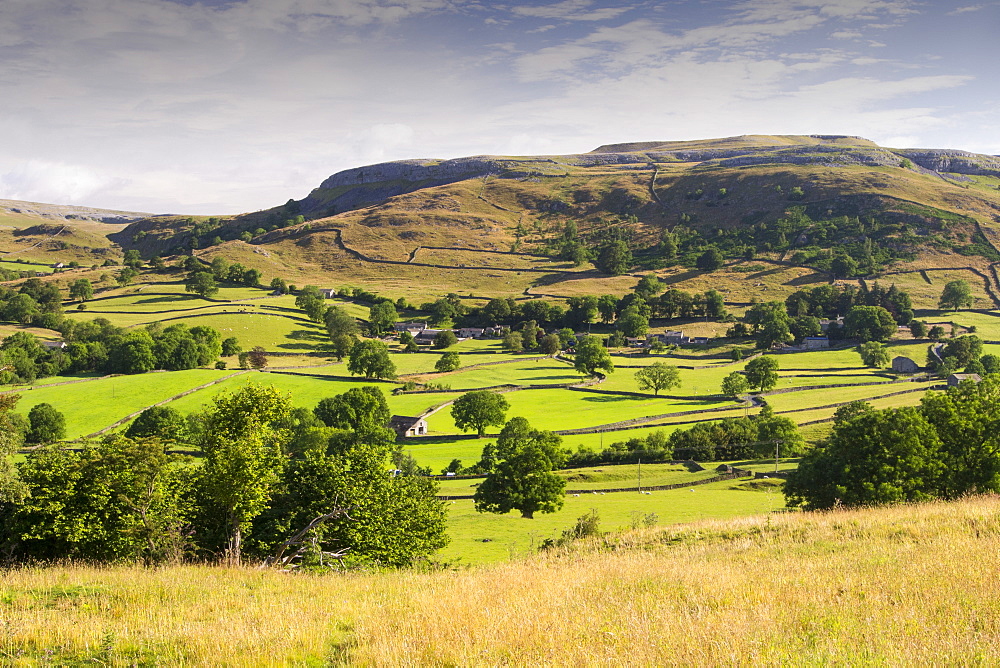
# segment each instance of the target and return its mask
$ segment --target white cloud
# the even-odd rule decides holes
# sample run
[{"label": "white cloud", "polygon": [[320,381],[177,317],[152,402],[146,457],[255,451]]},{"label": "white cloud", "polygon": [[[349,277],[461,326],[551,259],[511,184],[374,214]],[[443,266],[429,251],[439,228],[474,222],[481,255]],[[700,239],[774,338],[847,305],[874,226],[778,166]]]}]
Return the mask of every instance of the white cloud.
[{"label": "white cloud", "polygon": [[127,180],[102,173],[88,166],[32,160],[17,165],[5,173],[0,174],[0,199],[10,199],[43,202],[61,202],[79,204],[103,191],[126,184]]},{"label": "white cloud", "polygon": [[612,19],[632,9],[630,6],[609,7],[590,9],[594,4],[593,0],[564,0],[561,2],[540,6],[521,5],[510,8],[513,14],[520,16],[549,19],[557,19],[583,21],[603,21]]},{"label": "white cloud", "polygon": [[953,15],[958,15],[968,13],[977,12],[982,10],[986,8],[991,5],[981,4],[973,5],[960,7],[955,9],[948,14]]},{"label": "white cloud", "polygon": [[889,136],[882,139],[881,144],[888,147],[895,148],[915,148],[919,142],[919,137],[912,135],[901,135],[899,136]]},{"label": "white cloud", "polygon": [[[945,136],[943,144],[998,145],[996,111],[981,119],[943,108],[942,98],[962,110],[985,104],[968,91],[990,88],[991,77],[984,64],[978,81],[951,72],[975,72],[979,60],[953,54],[949,44],[921,43],[919,59],[900,50],[896,34],[883,32],[912,16],[915,3],[907,0],[727,0],[711,12],[685,12],[683,3],[632,3],[644,13],[624,17],[625,5],[583,0],[501,6],[454,0],[239,0],[201,5],[155,0],[0,0],[0,137],[0,196],[82,203],[113,208],[186,213],[223,213],[267,207],[305,194],[333,171],[384,160],[496,153],[525,154],[579,152],[613,141],[690,138],[749,133],[838,133],[921,140]],[[833,39],[835,33],[850,33],[857,43]],[[935,63],[935,49],[948,58]]]}]

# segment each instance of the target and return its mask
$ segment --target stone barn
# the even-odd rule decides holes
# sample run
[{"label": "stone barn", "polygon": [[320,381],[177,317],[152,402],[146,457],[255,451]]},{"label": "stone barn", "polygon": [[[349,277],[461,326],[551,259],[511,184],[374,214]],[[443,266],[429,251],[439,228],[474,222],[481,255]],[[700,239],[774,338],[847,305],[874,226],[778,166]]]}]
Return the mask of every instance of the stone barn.
[{"label": "stone barn", "polygon": [[947,379],[947,387],[957,387],[962,381],[970,380],[975,383],[979,383],[982,379],[978,374],[972,373],[966,374],[951,374]]},{"label": "stone barn", "polygon": [[920,370],[920,366],[913,360],[904,356],[897,356],[892,361],[892,371],[896,373],[905,373],[909,374],[916,373]]},{"label": "stone barn", "polygon": [[427,435],[428,430],[426,420],[420,417],[414,417],[393,415],[390,420],[389,427],[394,430],[399,437],[404,438]]}]

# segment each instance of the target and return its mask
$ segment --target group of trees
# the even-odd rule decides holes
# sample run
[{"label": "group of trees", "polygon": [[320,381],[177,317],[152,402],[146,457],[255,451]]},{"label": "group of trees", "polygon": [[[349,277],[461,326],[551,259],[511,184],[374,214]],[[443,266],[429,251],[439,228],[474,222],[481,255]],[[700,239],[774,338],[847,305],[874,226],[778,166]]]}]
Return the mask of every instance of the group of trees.
[{"label": "group of trees", "polygon": [[758,392],[765,392],[772,389],[776,386],[779,379],[778,371],[779,363],[773,356],[761,355],[747,363],[743,372],[734,371],[724,378],[721,385],[721,393],[726,396],[737,397],[755,388]]},{"label": "group of trees", "polygon": [[837,286],[823,285],[794,292],[786,298],[785,303],[788,314],[793,317],[806,316],[835,319],[839,317],[846,317],[855,306],[876,306],[885,309],[896,323],[906,326],[913,318],[912,301],[908,293],[899,289],[893,284],[888,288],[884,288],[875,281],[870,287],[865,283],[859,288],[852,285]]},{"label": "group of trees", "polygon": [[0,345],[0,383],[31,382],[38,378],[67,373],[97,372],[108,373],[141,373],[155,369],[180,370],[205,366],[218,358],[225,348],[232,354],[239,350],[235,337],[223,341],[219,331],[207,326],[190,327],[181,323],[164,327],[160,322],[140,329],[127,329],[114,326],[105,318],[96,318],[90,322],[65,321],[62,331],[67,343],[65,348],[43,346],[35,336],[26,332],[17,332],[5,338]]},{"label": "group of trees", "polygon": [[943,392],[931,391],[924,396],[920,406],[878,410],[863,402],[855,402],[837,410],[832,435],[825,443],[805,455],[796,471],[791,474],[785,486],[785,494],[790,505],[814,509],[914,501],[936,498],[952,499],[971,493],[1000,493],[1000,438],[995,427],[995,416],[1000,409],[1000,375],[990,374],[977,384],[969,381]]},{"label": "group of trees", "polygon": [[729,418],[716,422],[705,422],[696,424],[688,429],[676,430],[669,436],[666,446],[675,458],[703,461],[772,457],[777,453],[782,457],[800,454],[804,448],[804,441],[794,421],[777,415],[766,404],[757,415],[741,418]]},{"label": "group of trees", "polygon": [[[12,411],[21,398],[18,394],[0,395],[0,427],[4,432],[0,442],[0,459],[4,459],[25,443],[35,445],[52,443],[66,437],[65,416],[48,403],[40,403],[33,406],[28,412],[26,416]],[[6,462],[0,462],[0,503],[3,499],[3,476],[10,474],[11,470]]]},{"label": "group of trees", "polygon": [[[817,219],[811,218],[807,205],[793,204],[784,208],[784,215],[776,220],[750,216],[743,225],[722,227],[696,226],[698,208],[723,204],[731,196],[730,188],[718,188],[713,194],[697,187],[688,193],[691,210],[679,214],[677,224],[663,231],[653,245],[640,245],[632,232],[635,216],[626,215],[618,220],[607,220],[582,233],[573,219],[569,220],[548,243],[549,252],[577,266],[592,260],[599,270],[610,275],[621,275],[637,264],[654,268],[677,265],[714,271],[728,259],[740,260],[751,259],[760,253],[786,252],[793,263],[815,267],[842,279],[876,273],[896,261],[913,259],[915,247],[923,241],[907,221],[895,220],[887,213],[879,217],[838,215]],[[779,185],[774,190],[778,197],[794,202],[807,198],[807,190],[799,185],[784,189]],[[968,254],[981,254],[975,241],[958,251]],[[943,232],[946,224],[938,220],[936,231]]]},{"label": "group of trees", "polygon": [[36,278],[29,278],[16,290],[6,286],[0,286],[0,320],[49,329],[58,329],[63,322],[62,294],[58,286],[51,282],[46,282]]},{"label": "group of trees", "polygon": [[[824,218],[812,219],[807,204],[786,205],[782,218],[761,220],[759,216],[748,216],[743,225],[720,227],[697,226],[698,208],[723,205],[731,195],[730,188],[722,187],[710,193],[698,187],[688,193],[690,210],[679,214],[677,223],[662,232],[652,245],[641,245],[632,231],[636,219],[613,198],[606,205],[623,213],[619,220],[606,220],[582,233],[575,220],[569,220],[548,243],[549,252],[578,266],[590,260],[605,274],[620,275],[636,264],[654,268],[676,265],[714,271],[728,259],[751,259],[759,253],[786,252],[793,263],[811,266],[843,279],[876,273],[896,261],[913,259],[915,247],[923,242],[909,221],[895,220],[889,213],[876,216],[829,215]],[[783,187],[777,184],[774,191],[778,197],[794,202],[805,199],[809,193],[801,186]],[[978,244],[974,242],[957,250],[967,254],[983,254]],[[935,232],[945,232],[945,223],[937,220]]]},{"label": "group of trees", "polygon": [[215,257],[208,266],[195,256],[189,254],[184,261],[184,268],[189,273],[184,285],[186,290],[207,298],[211,297],[218,293],[218,286],[219,282],[252,287],[257,287],[261,284],[262,275],[260,271],[254,268],[247,268],[238,263],[230,263],[224,258],[220,256]]},{"label": "group of trees", "polygon": [[983,341],[976,335],[966,334],[948,340],[943,344],[929,346],[927,353],[927,369],[942,377],[964,370],[965,373],[975,373],[980,375],[1000,372],[1000,357],[993,354],[983,355]]},{"label": "group of trees", "polygon": [[[452,299],[446,298],[424,305],[425,310],[429,310],[435,323],[439,324],[450,320],[458,326],[505,326],[519,332],[526,323],[532,322],[537,327],[545,329],[567,328],[573,330],[598,322],[613,324],[626,336],[640,336],[646,331],[652,318],[684,318],[705,317],[722,321],[728,317],[722,294],[712,289],[703,294],[694,294],[668,287],[652,275],[642,278],[632,292],[620,297],[612,295],[572,297],[567,299],[565,307],[540,300],[516,301],[510,298],[494,298],[481,307],[467,307]],[[530,347],[530,341],[525,341],[525,348]]]},{"label": "group of trees", "polygon": [[[377,388],[358,388],[320,403],[314,411],[292,408],[289,398],[272,387],[250,384],[235,392],[217,396],[210,407],[185,419],[170,408],[150,409],[125,434],[115,434],[74,451],[50,446],[32,451],[16,470],[0,471],[0,540],[13,561],[80,559],[98,562],[146,562],[197,560],[287,559],[291,555],[301,565],[316,565],[334,556],[347,563],[399,566],[423,558],[446,543],[443,504],[435,498],[435,483],[423,477],[388,473],[395,435],[388,427],[389,414],[385,399]],[[200,458],[166,454],[164,445],[171,441],[181,441],[201,453]],[[0,422],[9,419],[10,398],[0,397]],[[10,451],[9,434],[0,428],[0,446]]]},{"label": "group of trees", "polygon": [[729,330],[728,335],[735,338],[751,336],[755,338],[758,348],[765,349],[777,344],[800,342],[806,337],[819,335],[822,331],[820,317],[844,317],[843,328],[834,322],[829,323],[826,333],[831,339],[854,338],[863,342],[888,340],[896,333],[898,325],[913,322],[913,314],[910,296],[893,285],[888,289],[881,289],[877,283],[870,289],[857,290],[851,285],[839,289],[833,286],[822,286],[796,292],[783,302],[776,301],[757,303],[748,309],[742,322],[738,322]]},{"label": "group of trees", "polygon": [[566,466],[589,466],[597,464],[648,463],[685,459],[709,461],[773,457],[776,451],[783,457],[801,453],[806,446],[793,420],[775,415],[766,404],[758,415],[742,418],[729,418],[715,422],[699,423],[689,428],[676,430],[670,434],[660,431],[614,443],[599,451],[583,446],[565,458]]}]

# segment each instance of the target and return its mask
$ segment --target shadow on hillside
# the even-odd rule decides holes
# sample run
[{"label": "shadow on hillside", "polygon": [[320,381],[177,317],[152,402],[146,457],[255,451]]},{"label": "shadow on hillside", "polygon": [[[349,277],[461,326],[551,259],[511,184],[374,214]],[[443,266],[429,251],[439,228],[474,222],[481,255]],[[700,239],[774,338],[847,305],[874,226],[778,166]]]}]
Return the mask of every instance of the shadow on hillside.
[{"label": "shadow on hillside", "polygon": [[666,284],[671,285],[696,277],[702,274],[703,272],[699,270],[690,270],[666,277],[663,279]]},{"label": "shadow on hillside", "polygon": [[319,332],[309,330],[292,330],[286,337],[295,340],[307,340],[324,341],[328,338]]},{"label": "shadow on hillside", "polygon": [[792,286],[809,285],[817,283],[827,283],[829,279],[825,276],[816,272],[814,272],[809,274],[794,278],[784,283],[784,285]]},{"label": "shadow on hillside", "polygon": [[187,301],[200,300],[200,298],[191,295],[183,294],[178,294],[174,296],[163,296],[151,297],[138,300],[134,303],[137,305],[142,304],[151,304],[168,303],[180,301]]}]

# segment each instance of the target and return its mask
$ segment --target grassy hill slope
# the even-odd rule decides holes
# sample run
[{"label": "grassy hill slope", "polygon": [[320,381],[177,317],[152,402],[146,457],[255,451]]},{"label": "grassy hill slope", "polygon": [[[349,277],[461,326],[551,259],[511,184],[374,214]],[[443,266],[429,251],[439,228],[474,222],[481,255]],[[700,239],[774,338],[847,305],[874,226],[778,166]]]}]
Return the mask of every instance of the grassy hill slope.
[{"label": "grassy hill slope", "polygon": [[[635,143],[603,146],[591,153],[565,156],[515,157],[483,156],[453,160],[410,160],[358,168],[335,174],[304,198],[267,211],[224,219],[163,217],[136,222],[111,238],[124,248],[137,247],[146,255],[180,252],[193,246],[207,258],[220,254],[310,283],[334,272],[346,282],[385,284],[397,275],[400,288],[435,277],[436,293],[475,291],[496,284],[506,295],[577,279],[591,264],[575,267],[556,258],[567,222],[576,223],[580,241],[595,248],[610,237],[626,238],[635,255],[635,271],[693,266],[696,249],[719,244],[732,260],[747,243],[758,258],[827,270],[831,255],[846,249],[864,264],[865,244],[874,244],[877,261],[861,275],[927,269],[975,268],[1000,293],[992,264],[1000,258],[1000,158],[946,150],[888,149],[861,138],[836,136],[747,136],[700,141]],[[675,258],[664,257],[660,243],[665,232],[689,238],[693,230],[700,240]],[[787,239],[775,230],[789,229]]]},{"label": "grassy hill slope", "polygon": [[738,664],[992,664],[1000,660],[1000,650],[991,640],[1000,630],[1000,605],[994,596],[1000,581],[993,557],[1000,548],[999,499],[988,497],[955,502],[815,514],[782,514],[635,531],[577,543],[568,549],[479,569],[316,576],[283,574],[268,570],[189,567],[146,569],[72,566],[9,571],[0,585],[7,631],[0,637],[0,654],[13,665],[31,665],[33,661],[221,665],[327,664],[442,665]]},{"label": "grassy hill slope", "polygon": [[[394,295],[417,299],[448,294],[503,296],[623,293],[635,281],[600,273],[587,261],[578,267],[558,258],[566,223],[577,225],[579,241],[595,249],[610,238],[625,238],[635,257],[633,273],[660,271],[664,276],[692,269],[700,248],[718,244],[732,262],[752,249],[755,259],[817,269],[817,281],[828,281],[831,255],[847,250],[863,264],[859,276],[934,269],[979,272],[973,279],[1000,297],[1000,282],[992,265],[1000,260],[1000,158],[950,150],[884,148],[860,137],[752,135],[719,139],[603,145],[591,153],[560,156],[481,156],[449,160],[408,160],[361,167],[334,174],[305,197],[268,210],[237,216],[147,216],[0,202],[0,251],[7,259],[98,264],[134,247],[146,258],[193,252],[207,260],[219,255],[297,284],[326,283],[377,285]],[[683,246],[678,257],[666,257],[661,243],[665,234],[674,234]],[[739,282],[713,274],[711,284],[724,289],[739,288]],[[874,247],[875,262],[866,264],[867,245]]]}]

